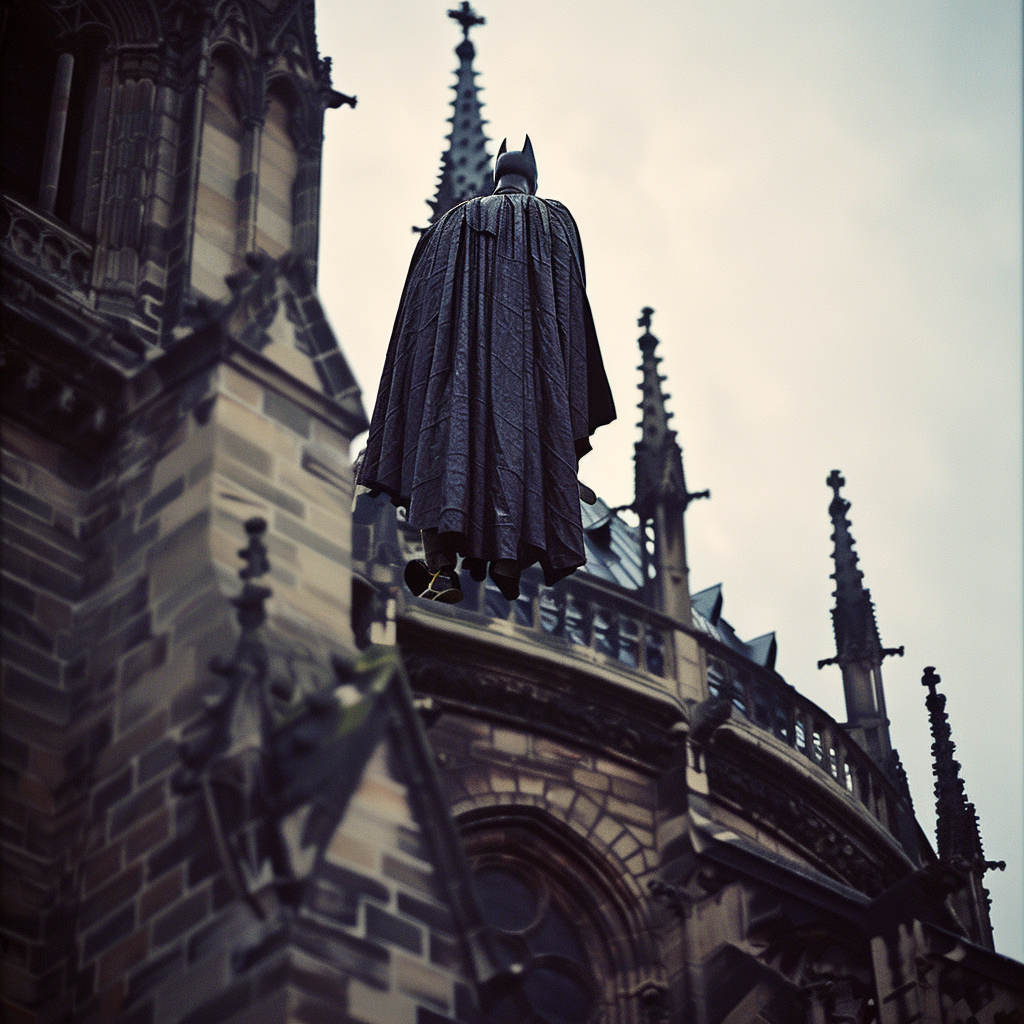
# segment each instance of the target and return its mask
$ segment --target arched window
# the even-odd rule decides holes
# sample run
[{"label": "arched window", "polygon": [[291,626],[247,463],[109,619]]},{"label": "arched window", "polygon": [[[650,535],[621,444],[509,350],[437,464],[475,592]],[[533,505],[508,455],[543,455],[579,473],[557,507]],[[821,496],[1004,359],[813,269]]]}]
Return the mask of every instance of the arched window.
[{"label": "arched window", "polygon": [[491,1010],[489,1019],[527,1024],[600,1024],[605,1021],[638,1019],[640,994],[660,977],[638,893],[629,890],[620,873],[589,846],[548,815],[533,808],[511,807],[478,809],[460,818],[459,822],[483,917],[508,952],[510,961],[521,965],[520,981]]},{"label": "arched window", "polygon": [[602,1001],[592,959],[586,948],[584,935],[588,927],[579,905],[551,873],[508,854],[493,853],[476,859],[474,878],[485,920],[495,929],[514,962],[523,966],[521,990],[506,997],[507,1004],[491,1016],[549,1024],[591,1024]]},{"label": "arched window", "polygon": [[0,67],[2,71],[2,137],[0,141],[0,186],[6,194],[89,233],[94,225],[86,223],[86,200],[96,127],[100,119],[97,107],[99,73],[105,40],[95,26],[73,37],[63,37],[58,45],[57,27],[47,20],[45,10],[5,5],[0,11]]},{"label": "arched window", "polygon": [[235,97],[236,77],[231,59],[226,51],[218,51],[211,59],[206,88],[191,272],[192,287],[212,298],[219,299],[229,293],[225,278],[234,271],[239,212],[237,193],[241,170],[242,144],[242,124]]},{"label": "arched window", "polygon": [[298,166],[298,155],[289,128],[293,108],[282,91],[272,87],[268,98],[260,146],[260,151],[255,246],[275,258],[292,248],[293,228],[293,192]]}]

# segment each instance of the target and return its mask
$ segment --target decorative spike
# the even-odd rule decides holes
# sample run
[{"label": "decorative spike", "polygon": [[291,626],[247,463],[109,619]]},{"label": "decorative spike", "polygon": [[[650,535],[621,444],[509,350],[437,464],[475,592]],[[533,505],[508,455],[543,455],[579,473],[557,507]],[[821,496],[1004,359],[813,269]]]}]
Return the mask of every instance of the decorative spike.
[{"label": "decorative spike", "polygon": [[933,741],[932,747],[937,819],[936,826],[937,851],[941,859],[962,870],[983,873],[989,866],[985,860],[974,806],[967,801],[964,782],[960,775],[960,764],[953,757],[956,748],[951,738],[951,732],[946,711],[946,696],[936,691],[941,678],[930,665],[924,669],[922,683],[928,690],[926,702]]},{"label": "decorative spike", "polygon": [[859,558],[853,547],[854,543],[847,514],[851,504],[839,494],[846,481],[838,470],[832,470],[826,482],[834,494],[828,510],[834,527],[831,537],[834,543],[833,558],[835,571],[829,576],[837,582],[833,596],[836,601],[832,614],[837,653],[834,659],[826,659],[823,663],[836,663],[841,666],[862,663],[880,665],[885,653],[880,640],[869,590],[863,586],[863,572],[857,567]]},{"label": "decorative spike", "polygon": [[252,581],[269,573],[269,563],[263,537],[267,527],[266,521],[260,517],[255,517],[246,521],[244,526],[249,538],[247,547],[239,551],[239,556],[245,560],[246,564],[239,572],[239,576],[244,582],[242,592],[231,601],[237,609],[239,622],[244,634],[248,633],[262,625],[266,618],[265,601],[273,594],[269,587],[255,584]]},{"label": "decorative spike", "polygon": [[684,510],[693,496],[687,492],[680,449],[676,439],[676,432],[669,429],[668,424],[673,415],[665,409],[665,403],[672,395],[663,392],[661,385],[667,378],[656,370],[662,359],[655,353],[660,340],[650,332],[653,308],[644,306],[637,324],[645,330],[638,341],[643,358],[639,369],[643,375],[641,386],[642,399],[636,406],[642,410],[641,439],[636,446],[635,507],[642,518],[652,515],[654,506],[661,502]]}]

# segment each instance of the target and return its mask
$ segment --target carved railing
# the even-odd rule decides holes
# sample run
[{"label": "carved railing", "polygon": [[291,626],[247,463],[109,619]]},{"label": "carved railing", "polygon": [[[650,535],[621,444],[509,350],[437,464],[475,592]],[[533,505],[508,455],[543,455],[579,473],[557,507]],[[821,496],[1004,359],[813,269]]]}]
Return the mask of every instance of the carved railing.
[{"label": "carved railing", "polygon": [[[463,602],[454,606],[439,606],[412,598],[397,582],[405,559],[421,555],[412,532],[401,529],[396,537],[393,518],[373,544],[356,529],[354,536],[355,563],[368,581],[390,579],[398,601],[397,618],[427,616],[469,622],[485,627],[499,620],[501,632],[541,647],[555,646],[564,657],[614,671],[643,689],[675,695],[672,632],[689,633],[704,650],[710,696],[729,699],[738,713],[753,725],[771,734],[840,786],[898,840],[911,858],[919,861],[924,841],[908,800],[887,774],[830,715],[790,686],[773,670],[757,665],[699,626],[684,626],[640,602],[639,597],[579,574],[548,589],[536,567],[523,572],[520,599],[507,602],[490,580],[477,584],[462,572]],[[382,576],[362,559],[375,548]]]},{"label": "carved railing", "polygon": [[832,717],[773,672],[752,664],[725,646],[698,634],[706,655],[708,688],[711,696],[730,700],[734,708],[752,724],[768,732],[805,757],[861,803],[884,828],[900,841],[909,855],[916,860],[920,857],[920,831],[908,799],[887,774],[847,733]]},{"label": "carved railing", "polygon": [[[581,653],[590,662],[655,678],[651,682],[663,687],[662,679],[672,676],[669,620],[638,602],[587,586],[581,580],[546,588],[539,574],[528,570],[521,578],[521,597],[509,603],[489,579],[477,584],[462,572],[463,601],[457,606],[460,614],[469,613],[504,621],[513,635],[518,633],[533,641],[549,638],[562,641],[566,654]],[[416,608],[432,607],[416,601]]]},{"label": "carved railing", "polygon": [[28,264],[84,299],[88,297],[93,258],[93,246],[54,218],[41,213],[7,195],[0,195],[0,244],[6,256],[12,256]]},{"label": "carved railing", "polygon": [[[672,674],[670,637],[674,628],[692,634],[705,650],[709,695],[731,700],[734,708],[755,726],[772,734],[829,776],[862,806],[917,859],[918,828],[908,803],[890,779],[832,717],[770,670],[756,665],[698,629],[685,628],[634,599],[578,579],[548,589],[532,572],[524,574],[520,599],[508,603],[489,580],[479,585],[462,573],[464,601],[457,606],[459,618],[466,613],[504,621],[509,632],[535,640],[560,639],[568,656],[576,649],[591,663],[611,664],[649,678],[656,686]],[[414,602],[416,610],[435,610],[424,602]]]}]

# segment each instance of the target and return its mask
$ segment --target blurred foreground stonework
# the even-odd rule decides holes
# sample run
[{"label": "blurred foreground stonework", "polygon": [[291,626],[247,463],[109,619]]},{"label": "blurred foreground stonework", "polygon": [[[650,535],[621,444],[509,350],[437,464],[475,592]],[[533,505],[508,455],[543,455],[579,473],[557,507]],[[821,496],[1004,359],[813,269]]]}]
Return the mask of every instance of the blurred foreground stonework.
[{"label": "blurred foreground stonework", "polygon": [[[885,715],[879,631],[856,561],[840,474],[832,474],[837,650],[849,720],[838,724],[775,673],[775,635],[742,641],[722,616],[722,587],[690,595],[683,523],[690,494],[661,386],[649,309],[641,316],[642,418],[632,522],[600,501],[583,506],[588,566],[552,589],[528,570],[519,601],[465,578],[463,603],[445,607],[412,598],[400,580],[419,543],[386,501],[355,494],[348,447],[367,425],[360,393],[316,296],[321,144],[325,108],[350,105],[316,51],[313,3],[290,0],[172,3],[23,1],[3,5],[2,287],[3,429],[3,1017],[12,1022],[438,1024],[442,1021],[745,1024],[1024,1023],[1024,967],[993,952],[979,828],[960,776],[936,674],[926,673],[940,815],[936,850],[918,827]],[[480,20],[463,4],[455,112],[434,211],[486,189],[489,170],[468,31]]]}]

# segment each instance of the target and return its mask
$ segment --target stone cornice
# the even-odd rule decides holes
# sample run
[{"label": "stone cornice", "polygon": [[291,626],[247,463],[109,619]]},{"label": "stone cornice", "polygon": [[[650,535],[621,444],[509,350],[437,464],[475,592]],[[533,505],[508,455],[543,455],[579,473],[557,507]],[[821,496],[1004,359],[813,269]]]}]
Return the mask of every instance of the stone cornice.
[{"label": "stone cornice", "polygon": [[805,856],[816,869],[838,879],[868,895],[875,896],[917,866],[888,831],[855,798],[792,748],[736,717],[717,731],[706,755],[711,797]]},{"label": "stone cornice", "polygon": [[399,642],[410,681],[416,691],[428,695],[442,707],[508,721],[571,744],[579,744],[648,769],[664,769],[677,748],[677,737],[669,731],[674,723],[684,720],[683,708],[671,701],[661,701],[609,684],[569,663],[556,666],[535,658],[510,658],[507,651],[476,649],[470,644],[460,644],[461,660],[430,653],[437,650],[423,636],[414,638],[400,628]]}]

